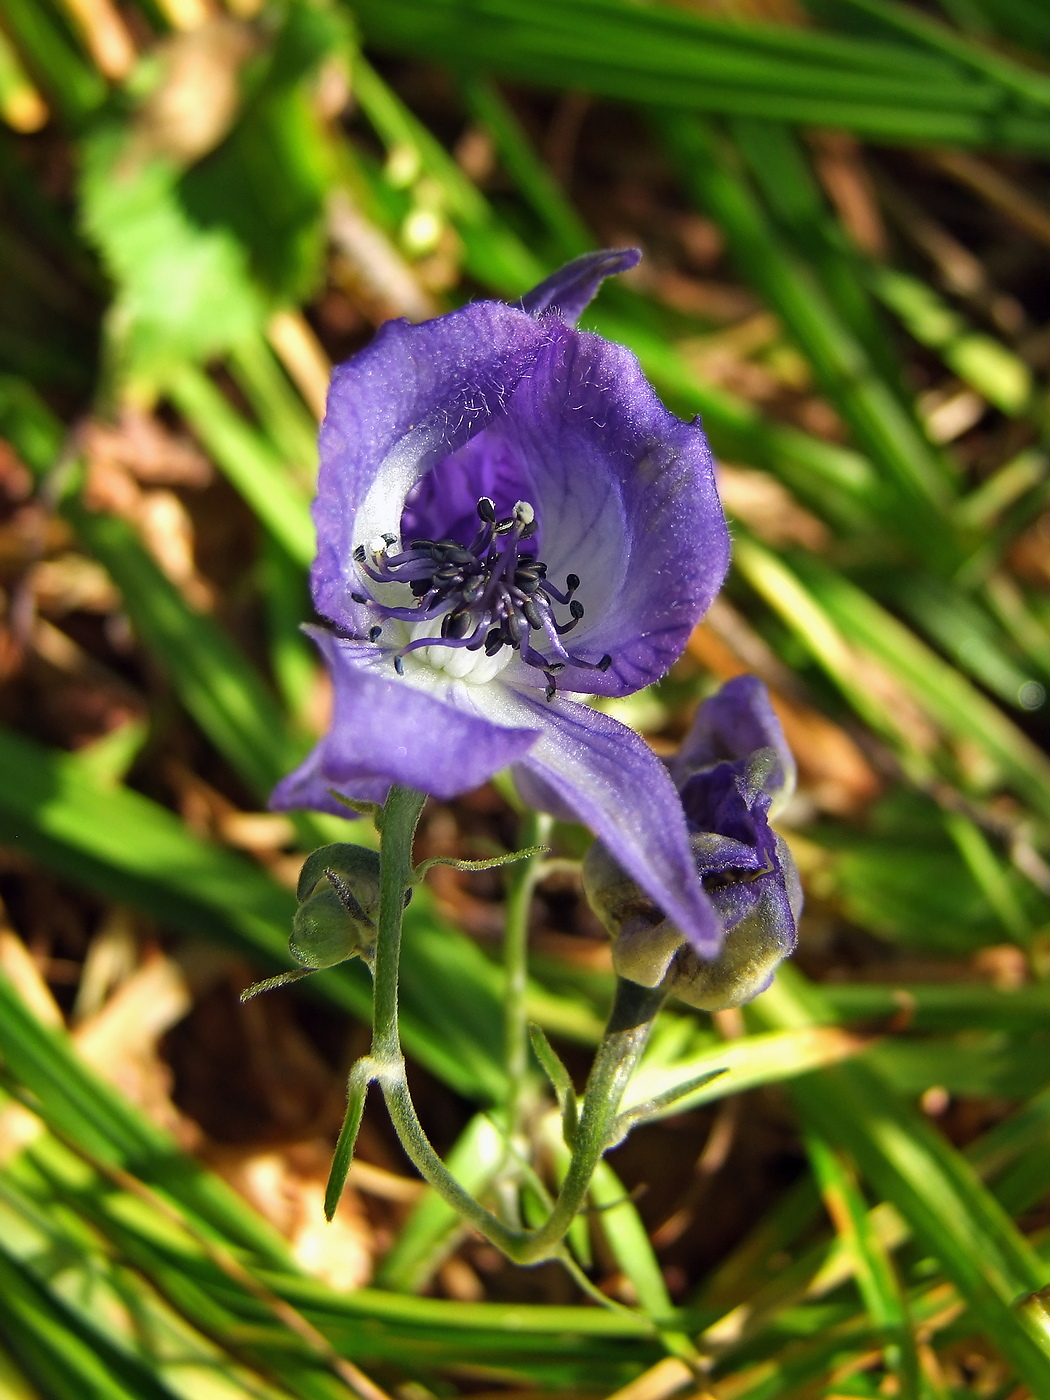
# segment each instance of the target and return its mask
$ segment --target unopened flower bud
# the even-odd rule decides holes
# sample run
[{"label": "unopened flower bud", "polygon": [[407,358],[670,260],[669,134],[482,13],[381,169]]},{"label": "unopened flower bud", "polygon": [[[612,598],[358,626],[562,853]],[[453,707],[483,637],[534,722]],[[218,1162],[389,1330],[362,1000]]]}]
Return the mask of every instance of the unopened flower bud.
[{"label": "unopened flower bud", "polygon": [[350,844],[333,844],[314,851],[304,863],[297,887],[299,906],[294,917],[289,952],[303,967],[314,969],[329,968],[357,954],[369,961],[373,955],[380,898],[380,861],[376,851]]},{"label": "unopened flower bud", "polygon": [[613,963],[619,976],[648,987],[664,984],[673,995],[696,1008],[712,1011],[740,1005],[766,989],[779,962],[794,949],[803,898],[798,873],[787,845],[767,824],[771,805],[785,802],[794,784],[794,764],[763,686],[754,677],[738,677],[701,707],[693,727],[671,764],[686,819],[697,877],[723,928],[723,943],[714,958],[702,958],[687,938],[598,842],[584,860],[583,879],[587,899],[613,939]]}]

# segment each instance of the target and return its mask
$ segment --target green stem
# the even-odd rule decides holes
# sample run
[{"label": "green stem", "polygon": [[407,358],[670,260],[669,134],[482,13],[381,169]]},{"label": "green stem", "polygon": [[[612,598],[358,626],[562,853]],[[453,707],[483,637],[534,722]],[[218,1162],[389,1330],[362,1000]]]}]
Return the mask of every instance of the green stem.
[{"label": "green stem", "polygon": [[380,854],[382,863],[379,921],[374,972],[373,1046],[365,1071],[367,1079],[379,1083],[389,1114],[404,1150],[425,1180],[476,1230],[518,1263],[533,1263],[555,1255],[567,1229],[584,1204],[593,1172],[607,1145],[624,1090],[646,1042],[651,1023],[665,996],[663,989],[649,989],[621,980],[605,1035],[589,1076],[569,1169],[549,1217],[540,1228],[528,1231],[509,1227],[472,1197],[451,1174],[427,1139],[411,1099],[400,1046],[397,993],[404,896],[412,877],[411,852],[413,835],[425,798],[421,793],[394,786],[383,810]]},{"label": "green stem", "polygon": [[412,849],[414,834],[426,798],[423,793],[394,785],[391,789],[382,814],[380,849],[380,905],[374,969],[372,1058],[384,1065],[403,1065],[400,1043],[398,1011],[398,984],[403,915],[406,892],[412,884]]},{"label": "green stem", "polygon": [[[527,1004],[528,960],[528,922],[532,899],[540,873],[540,857],[532,856],[511,867],[506,913],[504,941],[505,999],[505,1057],[507,1076],[506,1122],[508,1137],[513,1142],[520,1131],[524,1105],[523,1098],[527,1075],[529,1042]],[[523,817],[518,846],[525,848],[545,844],[553,821],[548,815],[529,812]]]},{"label": "green stem", "polygon": [[593,1173],[609,1142],[624,1091],[648,1039],[653,1019],[667,995],[662,987],[650,989],[619,978],[615,999],[606,1030],[589,1074],[569,1168],[552,1211],[546,1223],[531,1235],[518,1262],[530,1262],[548,1257],[565,1234],[585,1201]]}]

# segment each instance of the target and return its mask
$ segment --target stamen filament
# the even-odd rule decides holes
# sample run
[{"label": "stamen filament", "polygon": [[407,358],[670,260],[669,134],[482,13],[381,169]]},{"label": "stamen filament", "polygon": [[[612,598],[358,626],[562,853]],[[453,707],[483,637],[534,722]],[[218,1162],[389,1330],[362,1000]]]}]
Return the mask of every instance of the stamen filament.
[{"label": "stamen filament", "polygon": [[[354,601],[372,606],[383,618],[411,623],[438,622],[437,635],[413,638],[392,655],[397,674],[404,675],[403,658],[411,652],[435,646],[481,651],[491,659],[505,646],[518,650],[524,662],[546,674],[548,700],[556,693],[555,673],[569,666],[605,671],[612,662],[608,655],[595,664],[569,654],[559,639],[578,625],[584,614],[583,606],[572,597],[581,584],[577,574],[568,573],[564,591],[547,579],[547,564],[531,555],[520,555],[520,548],[538,529],[533,506],[520,500],[508,517],[498,520],[492,499],[481,497],[476,505],[480,526],[468,547],[452,539],[416,539],[393,555],[388,551],[397,545],[396,537],[387,533],[354,549],[353,556],[361,575],[377,584],[407,583],[416,601],[413,607],[390,606],[365,593],[352,593]],[[544,655],[530,643],[531,632],[543,633],[552,655]],[[554,602],[569,608],[569,620],[559,623],[552,610]],[[372,626],[368,640],[377,642],[383,628]]]}]

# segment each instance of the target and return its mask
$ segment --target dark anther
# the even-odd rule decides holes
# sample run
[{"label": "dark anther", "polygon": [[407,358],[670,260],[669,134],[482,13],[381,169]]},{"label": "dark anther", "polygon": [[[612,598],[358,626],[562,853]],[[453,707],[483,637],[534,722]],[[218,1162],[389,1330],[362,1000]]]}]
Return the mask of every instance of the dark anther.
[{"label": "dark anther", "polygon": [[[418,538],[397,552],[398,537],[387,532],[371,545],[358,545],[352,552],[362,574],[377,584],[407,584],[414,606],[387,604],[359,591],[351,595],[355,602],[370,605],[374,614],[406,624],[427,623],[392,657],[397,674],[404,675],[404,656],[432,645],[462,648],[494,658],[505,646],[518,651],[525,663],[546,675],[548,700],[557,692],[556,673],[571,665],[604,671],[612,664],[609,654],[596,664],[567,654],[559,638],[574,628],[584,616],[584,607],[571,596],[582,584],[578,574],[568,573],[564,592],[548,579],[548,565],[522,546],[539,528],[534,509],[528,501],[518,501],[506,517],[498,517],[493,499],[483,495],[476,503],[480,526],[469,544],[449,537],[437,540]],[[553,658],[525,640],[530,631],[550,639]],[[374,624],[367,633],[370,643],[377,644],[384,628]],[[568,607],[568,621],[558,621],[554,606]]]}]

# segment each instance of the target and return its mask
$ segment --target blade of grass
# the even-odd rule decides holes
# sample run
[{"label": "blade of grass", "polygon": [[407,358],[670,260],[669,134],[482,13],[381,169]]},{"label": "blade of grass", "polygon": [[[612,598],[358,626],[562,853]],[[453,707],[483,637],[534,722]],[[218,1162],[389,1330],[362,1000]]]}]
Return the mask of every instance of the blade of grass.
[{"label": "blade of grass", "polygon": [[641,1310],[659,1330],[661,1338],[669,1353],[689,1362],[697,1362],[698,1355],[689,1337],[669,1323],[673,1310],[673,1304],[645,1226],[631,1198],[608,1162],[603,1160],[597,1167],[591,1184],[590,1199],[597,1211],[599,1227],[617,1264],[634,1291]]},{"label": "blade of grass", "polygon": [[256,794],[264,801],[282,776],[303,757],[306,740],[294,738],[277,701],[235,643],[212,617],[194,611],[145,550],[132,527],[120,518],[90,511],[71,499],[64,509],[85,547],[102,562],[120,590],[137,635],[173,678],[181,700],[201,727]]},{"label": "blade of grass", "polygon": [[818,1134],[810,1132],[805,1137],[806,1149],[826,1206],[841,1242],[850,1255],[854,1277],[872,1323],[884,1336],[887,1367],[897,1378],[900,1393],[905,1400],[919,1400],[919,1370],[916,1346],[905,1301],[891,1261],[876,1232],[871,1228],[868,1210],[848,1161]]},{"label": "blade of grass", "polygon": [[1043,1028],[1050,1017],[1050,983],[1037,983],[1006,991],[980,983],[951,984],[902,982],[898,984],[852,983],[829,983],[821,989],[823,997],[839,1019],[846,1021],[880,1021],[898,1017],[915,1031],[985,1029],[1022,1033]]},{"label": "blade of grass", "polygon": [[840,575],[801,559],[804,579],[831,617],[907,686],[935,720],[951,732],[980,744],[999,765],[1011,787],[1046,816],[1050,811],[1050,764],[1043,753],[995,706],[868,595]]},{"label": "blade of grass", "polygon": [[460,85],[472,117],[491,134],[507,172],[538,215],[556,247],[558,256],[566,260],[586,252],[594,246],[594,239],[548,167],[538,155],[512,109],[492,83],[476,77],[466,77]]},{"label": "blade of grass", "polygon": [[[896,1206],[962,1293],[983,1331],[1037,1393],[1050,1385],[1050,1331],[1038,1300],[1025,1301],[1045,1283],[1045,1267],[965,1161],[936,1130],[887,1091],[879,1077],[864,1064],[841,1064],[795,1083],[792,1091],[807,1122],[831,1141],[847,1149],[879,1195]],[[780,972],[773,987],[753,1004],[748,1016],[758,1025],[783,1029],[825,1023],[832,1018],[819,993],[793,967]]]},{"label": "blade of grass", "polygon": [[102,104],[106,95],[106,84],[96,70],[81,57],[54,16],[35,0],[4,0],[5,26],[27,68],[40,84],[50,103],[72,127],[80,125]]},{"label": "blade of grass", "polygon": [[953,485],[943,459],[933,451],[915,422],[875,371],[865,351],[828,302],[814,276],[799,259],[791,256],[779,243],[759,203],[742,176],[735,152],[710,128],[686,116],[662,112],[654,121],[680,171],[685,187],[696,202],[720,224],[744,276],[755,285],[795,339],[834,404],[854,432],[856,440],[900,491],[901,507],[896,516],[897,526],[916,543],[922,538],[924,551],[950,552],[936,509],[950,502]]},{"label": "blade of grass", "polygon": [[44,1289],[7,1250],[0,1239],[0,1292],[4,1298],[0,1315],[0,1336],[31,1381],[56,1400],[81,1400],[89,1395],[94,1400],[178,1400],[177,1395],[146,1366],[112,1344],[108,1331],[90,1325],[52,1293]]},{"label": "blade of grass", "polygon": [[925,54],[905,43],[888,44],[769,24],[729,23],[652,4],[642,10],[610,0],[575,0],[570,6],[549,0],[400,1],[395,7],[376,0],[360,0],[356,10],[367,40],[380,48],[445,62],[454,68],[488,69],[498,75],[635,102],[673,105],[693,111],[736,113],[819,126],[843,127],[885,140],[993,145],[1048,144],[1045,113],[1019,100],[998,75],[968,73],[958,61]]},{"label": "blade of grass", "polygon": [[296,483],[278,454],[245,421],[203,371],[184,363],[179,369],[171,371],[165,382],[165,391],[214,460],[274,537],[303,568],[309,567],[316,548],[307,492]]}]

